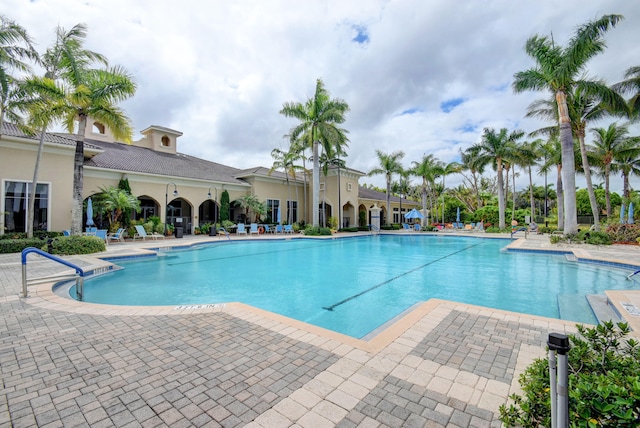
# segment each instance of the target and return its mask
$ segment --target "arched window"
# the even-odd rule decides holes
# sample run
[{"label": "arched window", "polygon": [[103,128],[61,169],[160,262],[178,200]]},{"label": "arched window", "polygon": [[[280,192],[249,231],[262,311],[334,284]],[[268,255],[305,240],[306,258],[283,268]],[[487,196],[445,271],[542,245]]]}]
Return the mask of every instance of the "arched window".
[{"label": "arched window", "polygon": [[170,147],[170,142],[171,142],[169,137],[165,135],[161,138],[161,143],[163,147]]},{"label": "arched window", "polygon": [[93,125],[93,130],[92,128],[93,133],[97,133],[103,135],[105,134],[105,126],[102,124],[98,122],[94,122]]}]

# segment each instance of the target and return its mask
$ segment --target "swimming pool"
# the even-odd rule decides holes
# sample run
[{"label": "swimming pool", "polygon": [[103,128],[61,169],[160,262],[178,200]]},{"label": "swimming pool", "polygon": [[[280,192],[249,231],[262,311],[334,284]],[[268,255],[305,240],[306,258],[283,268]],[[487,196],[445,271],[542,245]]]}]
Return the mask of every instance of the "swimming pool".
[{"label": "swimming pool", "polygon": [[83,301],[119,305],[173,305],[210,304],[237,301],[359,338],[363,337],[418,302],[436,298],[530,314],[588,323],[596,322],[584,295],[601,293],[607,289],[623,289],[636,285],[626,279],[627,270],[569,261],[564,255],[535,255],[530,253],[502,251],[510,240],[428,235],[380,235],[374,236],[324,240],[306,239],[255,241],[231,241],[199,246],[191,250],[165,252],[159,257],[146,260],[117,262],[125,269],[85,281]]}]

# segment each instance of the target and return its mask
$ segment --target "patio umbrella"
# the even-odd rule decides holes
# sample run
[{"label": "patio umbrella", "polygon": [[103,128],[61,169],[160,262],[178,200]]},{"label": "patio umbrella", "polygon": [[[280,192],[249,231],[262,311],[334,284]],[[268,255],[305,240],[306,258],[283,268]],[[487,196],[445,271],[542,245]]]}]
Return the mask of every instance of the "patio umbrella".
[{"label": "patio umbrella", "polygon": [[424,218],[424,215],[420,212],[414,208],[410,211],[404,214],[404,217],[407,219],[413,219],[417,218],[421,219]]},{"label": "patio umbrella", "polygon": [[277,213],[277,223],[280,224],[281,224],[281,211],[279,207],[278,206]]},{"label": "patio umbrella", "polygon": [[87,202],[87,211],[86,209],[87,220],[86,225],[89,226],[94,226],[95,224],[93,220],[93,211],[92,200],[90,197]]},{"label": "patio umbrella", "polygon": [[457,207],[456,216],[456,223],[460,223],[460,209],[461,208]]},{"label": "patio umbrella", "polygon": [[621,224],[625,224],[625,216],[626,208],[625,210],[625,206],[624,202],[621,206],[620,213],[620,222]]},{"label": "patio umbrella", "polygon": [[631,201],[629,205],[628,216],[628,224],[634,224],[634,213],[633,204]]}]

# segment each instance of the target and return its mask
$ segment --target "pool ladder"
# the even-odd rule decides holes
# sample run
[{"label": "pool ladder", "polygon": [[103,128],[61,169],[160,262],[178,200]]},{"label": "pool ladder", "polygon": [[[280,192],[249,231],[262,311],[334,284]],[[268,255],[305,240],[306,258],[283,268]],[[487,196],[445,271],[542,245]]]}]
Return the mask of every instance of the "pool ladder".
[{"label": "pool ladder", "polygon": [[229,232],[227,231],[226,230],[224,227],[220,227],[219,230],[221,230],[226,236],[228,240],[231,240]]}]

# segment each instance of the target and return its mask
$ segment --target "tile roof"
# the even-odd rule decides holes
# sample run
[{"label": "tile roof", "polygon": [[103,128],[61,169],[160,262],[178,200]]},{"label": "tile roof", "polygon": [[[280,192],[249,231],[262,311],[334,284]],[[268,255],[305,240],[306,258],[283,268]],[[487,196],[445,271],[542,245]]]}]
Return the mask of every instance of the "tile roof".
[{"label": "tile roof", "polygon": [[[30,135],[20,130],[16,124],[4,122],[2,128],[2,135],[33,140],[38,141],[40,137],[40,132]],[[74,135],[70,134],[61,135],[52,133],[45,133],[45,143],[49,143],[75,147],[76,143],[74,137]],[[85,147],[94,150],[98,150],[100,148],[90,143],[85,143]]]},{"label": "tile roof", "polygon": [[[368,187],[359,186],[358,191],[358,195],[359,199],[366,199],[384,201],[386,204],[386,193],[367,188]],[[419,204],[415,201],[404,198],[402,198],[402,202],[406,204],[412,204],[417,205]],[[391,194],[390,201],[393,202],[400,202],[400,197]]]},{"label": "tile roof", "polygon": [[157,152],[152,149],[119,143],[113,143],[94,140],[87,140],[104,151],[85,161],[85,166],[126,171],[161,175],[175,177],[189,178],[244,185],[249,184],[235,177],[241,170],[181,153],[176,154]]},{"label": "tile roof", "polygon": [[[241,170],[236,174],[236,177],[245,177],[255,175],[269,177],[286,180],[287,177],[285,173],[281,171],[275,170],[269,173],[270,169],[265,167],[257,166],[259,167],[255,167]],[[303,176],[300,174],[296,174],[297,181],[303,182]],[[292,178],[289,176],[290,180]]]}]

